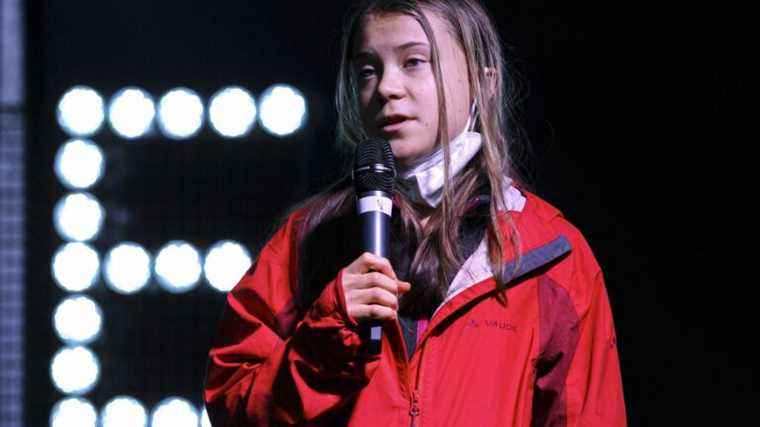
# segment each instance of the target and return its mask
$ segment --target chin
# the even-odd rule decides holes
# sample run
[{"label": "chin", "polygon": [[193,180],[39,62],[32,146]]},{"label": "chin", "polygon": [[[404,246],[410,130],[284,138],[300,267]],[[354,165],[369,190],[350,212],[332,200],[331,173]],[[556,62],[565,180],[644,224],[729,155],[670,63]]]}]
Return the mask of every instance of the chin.
[{"label": "chin", "polygon": [[432,149],[428,150],[421,149],[421,147],[414,147],[407,143],[406,144],[397,142],[389,141],[393,153],[397,163],[403,165],[409,165],[424,157],[432,151]]},{"label": "chin", "polygon": [[396,159],[396,163],[399,165],[406,166],[412,165],[420,159],[424,157],[424,153],[405,154],[397,155],[394,151],[394,155]]},{"label": "chin", "polygon": [[410,150],[410,147],[406,146],[403,142],[398,141],[388,140],[397,163],[402,164],[406,164],[414,161],[414,158],[418,157],[414,150]]}]

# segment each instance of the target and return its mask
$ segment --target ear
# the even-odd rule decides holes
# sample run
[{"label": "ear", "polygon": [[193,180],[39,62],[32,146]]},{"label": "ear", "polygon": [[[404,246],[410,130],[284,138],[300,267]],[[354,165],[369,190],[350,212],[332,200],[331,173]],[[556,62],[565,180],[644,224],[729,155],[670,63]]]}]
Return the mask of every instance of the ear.
[{"label": "ear", "polygon": [[485,84],[487,84],[488,92],[489,97],[494,95],[496,91],[497,79],[496,69],[492,67],[485,67],[484,72],[486,79]]}]

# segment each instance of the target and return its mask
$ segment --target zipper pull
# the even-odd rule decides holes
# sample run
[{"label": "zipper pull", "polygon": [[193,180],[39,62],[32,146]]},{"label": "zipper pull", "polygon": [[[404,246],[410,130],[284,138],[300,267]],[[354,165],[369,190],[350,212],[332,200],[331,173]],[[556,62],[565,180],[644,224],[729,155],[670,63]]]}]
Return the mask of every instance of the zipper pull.
[{"label": "zipper pull", "polygon": [[420,411],[419,406],[419,394],[418,390],[414,390],[412,394],[412,405],[410,410],[410,414],[413,418],[419,415]]}]

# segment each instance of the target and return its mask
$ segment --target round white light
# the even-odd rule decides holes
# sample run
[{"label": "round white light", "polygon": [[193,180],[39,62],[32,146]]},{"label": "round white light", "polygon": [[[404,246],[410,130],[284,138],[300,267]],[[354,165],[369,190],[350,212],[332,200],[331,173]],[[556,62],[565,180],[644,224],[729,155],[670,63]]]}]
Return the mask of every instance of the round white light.
[{"label": "round white light", "polygon": [[66,291],[75,292],[83,291],[89,288],[95,283],[100,267],[100,263],[98,255],[96,251],[88,245],[79,242],[65,244],[57,250],[53,257],[52,266],[53,277],[57,284]]},{"label": "round white light", "polygon": [[225,292],[232,289],[251,266],[252,260],[249,251],[239,243],[233,241],[225,240],[214,244],[209,250],[205,258],[204,267],[204,274],[209,284],[214,288],[220,291]]},{"label": "round white light", "polygon": [[154,266],[159,285],[170,292],[177,293],[185,292],[196,286],[200,278],[201,272],[201,266],[200,257],[197,250],[187,242],[181,241],[172,241],[160,249],[156,257]]},{"label": "round white light", "polygon": [[219,91],[211,97],[209,108],[209,118],[214,130],[221,135],[230,138],[242,137],[250,132],[255,123],[257,110],[254,98],[247,90],[239,87],[228,87]]},{"label": "round white light", "polygon": [[100,427],[147,427],[147,412],[143,405],[135,398],[127,396],[118,396],[111,399],[103,408],[100,415]]},{"label": "round white light", "polygon": [[104,171],[104,158],[102,150],[95,144],[88,140],[76,139],[68,142],[61,147],[56,154],[55,163],[55,172],[62,184],[70,189],[85,189],[91,187],[101,179]]},{"label": "round white light", "polygon": [[61,127],[68,133],[73,136],[88,136],[94,134],[102,125],[104,118],[104,104],[103,99],[96,91],[89,87],[85,86],[75,86],[67,91],[59,101],[57,108],[57,120]]},{"label": "round white light", "polygon": [[107,285],[116,292],[123,294],[132,294],[141,290],[149,283],[151,272],[151,261],[150,256],[146,250],[141,246],[132,242],[125,242],[119,244],[111,249],[106,256],[104,263],[104,277]]},{"label": "round white light", "polygon": [[128,87],[121,90],[114,95],[109,105],[108,117],[111,126],[114,131],[123,138],[132,139],[144,136],[151,128],[155,114],[155,107],[153,99],[147,92],[140,88],[136,87]]},{"label": "round white light", "polygon": [[73,426],[82,427],[95,427],[97,422],[97,414],[93,405],[85,399],[77,397],[69,397],[58,402],[52,407],[50,418],[50,427],[69,427]]},{"label": "round white light", "polygon": [[307,113],[306,104],[304,97],[298,90],[288,85],[275,85],[266,90],[261,97],[260,108],[260,121],[266,131],[277,136],[287,136],[299,130],[305,122]]},{"label": "round white light", "polygon": [[55,330],[60,339],[70,345],[85,344],[91,342],[99,336],[102,324],[102,313],[99,307],[93,300],[86,296],[80,295],[76,296],[71,296],[63,300],[54,311],[53,320]]},{"label": "round white light", "polygon": [[65,196],[58,202],[54,208],[54,224],[57,232],[63,239],[77,241],[88,241],[94,238],[100,231],[104,220],[105,212],[95,197],[88,193],[82,192],[78,193],[73,193]]},{"label": "round white light", "polygon": [[160,128],[163,134],[174,139],[185,139],[194,136],[200,129],[203,123],[204,117],[204,107],[199,96],[192,90],[185,88],[179,88],[169,91],[160,98],[158,110],[158,120]]},{"label": "round white light", "polygon": [[76,347],[65,347],[58,351],[54,356],[51,365],[50,371],[53,382],[57,389],[66,394],[75,394],[79,395],[89,392],[95,385],[99,377],[99,363],[94,353],[85,347],[78,346]]},{"label": "round white light", "polygon": [[198,413],[195,407],[185,399],[177,397],[170,397],[160,402],[153,411],[151,415],[151,427],[197,427],[199,423]]}]

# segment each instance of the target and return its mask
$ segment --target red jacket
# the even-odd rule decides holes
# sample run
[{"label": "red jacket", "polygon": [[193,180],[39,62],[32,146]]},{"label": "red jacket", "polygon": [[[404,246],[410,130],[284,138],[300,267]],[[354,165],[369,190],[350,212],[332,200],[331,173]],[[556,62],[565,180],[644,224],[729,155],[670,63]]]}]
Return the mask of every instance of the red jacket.
[{"label": "red jacket", "polygon": [[626,418],[614,327],[602,272],[582,234],[562,216],[561,212],[531,193],[522,190],[527,199],[522,210],[510,212],[522,240],[523,258],[518,269],[513,261],[506,266],[515,273],[504,298],[498,298],[493,277],[465,280],[457,293],[445,301],[434,314],[409,360],[398,320],[384,323],[381,355],[361,353],[357,323],[347,315],[340,273],[331,281],[305,315],[299,319],[295,305],[297,264],[294,237],[300,214],[294,214],[261,251],[257,263],[228,295],[227,305],[214,347],[210,350],[205,399],[214,426],[306,425],[311,426],[547,426],[626,426]]}]

